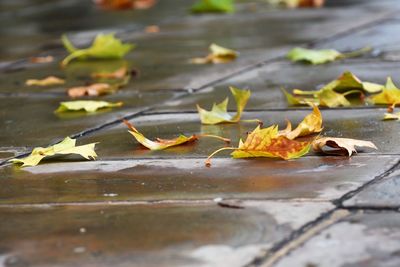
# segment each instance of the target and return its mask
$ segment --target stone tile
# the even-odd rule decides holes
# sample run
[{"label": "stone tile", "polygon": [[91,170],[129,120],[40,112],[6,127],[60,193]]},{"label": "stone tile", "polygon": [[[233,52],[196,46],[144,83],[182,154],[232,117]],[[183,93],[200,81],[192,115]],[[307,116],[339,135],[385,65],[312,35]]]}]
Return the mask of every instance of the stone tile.
[{"label": "stone tile", "polygon": [[[154,103],[154,95],[132,91],[129,92],[122,90],[116,94],[98,98],[94,100],[103,100],[113,102],[117,102],[121,101],[125,103],[124,107],[100,110],[92,114],[83,112],[53,113],[58,107],[60,102],[71,100],[63,94],[45,94],[22,96],[0,96],[2,107],[0,113],[0,151],[5,150],[9,151],[12,147],[13,151],[28,147],[41,146],[45,146],[63,138],[69,135],[75,134],[90,128],[102,125],[108,122],[121,118],[126,115],[135,113],[146,108]],[[161,101],[174,96],[174,92],[157,92],[157,100]]]},{"label": "stone tile", "polygon": [[0,223],[1,245],[0,259],[5,266],[127,266],[214,266],[230,262],[229,266],[242,266],[250,261],[263,249],[267,249],[274,243],[288,236],[292,230],[297,228],[331,208],[329,203],[279,203],[280,211],[271,203],[257,203],[253,201],[246,204],[246,208],[242,209],[221,208],[214,204],[130,206],[120,205],[104,206],[100,205],[90,206],[71,206],[32,208],[0,208],[3,219]]},{"label": "stone tile", "polygon": [[393,208],[400,207],[400,199],[399,195],[400,185],[399,171],[396,171],[388,177],[383,179],[376,183],[369,186],[354,196],[350,199],[346,200],[343,204],[347,207],[351,207],[355,206],[360,207],[386,207]]},{"label": "stone tile", "polygon": [[361,266],[370,267],[379,266],[386,267],[399,266],[400,262],[399,252],[400,250],[400,214],[397,212],[383,212],[364,212],[357,213],[346,218],[324,230],[312,238],[285,257],[274,266],[279,267],[299,266],[304,267],[308,266],[329,267],[352,267]]},{"label": "stone tile", "polygon": [[138,201],[169,200],[230,198],[249,199],[287,199],[291,200],[302,199],[316,201],[337,199],[346,193],[356,189],[389,169],[398,161],[398,157],[386,156],[357,156],[350,159],[342,157],[307,157],[288,161],[265,159],[242,160],[238,159],[214,159],[211,169],[204,166],[204,159],[141,159],[120,161],[76,162],[77,157],[56,159],[59,163],[49,160],[43,161],[39,166],[22,168],[7,166],[0,169],[0,203],[50,203],[112,201]]},{"label": "stone tile", "polygon": [[[388,153],[399,153],[397,142],[398,133],[400,129],[400,124],[396,121],[381,121],[386,109],[351,109],[335,110],[328,109],[322,110],[324,131],[321,133],[326,136],[350,138],[373,141],[380,150],[376,151],[367,150],[375,154]],[[151,151],[143,147],[129,134],[126,126],[122,124],[83,138],[83,142],[99,142],[98,151],[101,159],[120,158],[180,158],[205,157],[220,147],[226,146],[225,142],[212,138],[202,138],[197,142],[179,146],[160,151]],[[224,124],[216,125],[202,125],[196,113],[174,113],[172,114],[155,114],[138,117],[132,120],[137,129],[150,139],[160,138],[165,139],[175,138],[180,134],[191,135],[212,134],[230,138],[232,146],[237,146],[240,138],[245,138],[247,132],[251,131],[257,126],[253,123]],[[286,125],[286,119],[290,120],[295,128],[311,110],[276,110],[271,111],[245,112],[243,119],[261,119],[266,127],[277,123],[282,130]],[[216,157],[227,157],[230,152],[222,152]]]},{"label": "stone tile", "polygon": [[[288,108],[287,100],[281,90],[282,87],[290,91],[295,88],[306,90],[314,90],[319,88],[336,78],[345,71],[350,71],[357,75],[362,80],[384,84],[388,76],[392,76],[396,83],[400,85],[400,80],[396,79],[400,74],[399,68],[400,63],[396,62],[383,62],[377,59],[366,60],[346,60],[335,62],[330,64],[314,66],[281,61],[263,66],[241,74],[188,96],[169,102],[164,106],[158,107],[158,111],[196,111],[196,104],[203,106],[211,106],[213,102],[217,102],[222,101],[225,97],[230,96],[229,86],[251,89],[252,95],[245,110],[253,110],[277,108]],[[230,108],[235,108],[235,104],[232,98],[230,101]],[[360,104],[354,101],[355,106]]]}]

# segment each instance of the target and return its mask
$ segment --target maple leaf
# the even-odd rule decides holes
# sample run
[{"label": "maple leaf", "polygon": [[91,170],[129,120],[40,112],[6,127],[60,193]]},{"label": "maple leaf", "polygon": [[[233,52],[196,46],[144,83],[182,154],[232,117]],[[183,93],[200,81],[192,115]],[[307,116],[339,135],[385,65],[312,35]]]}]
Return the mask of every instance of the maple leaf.
[{"label": "maple leaf", "polygon": [[317,106],[313,105],[313,112],[307,115],[303,120],[296,128],[295,130],[291,131],[288,130],[291,128],[291,124],[289,122],[287,128],[284,132],[279,134],[286,136],[287,138],[292,140],[298,137],[310,135],[312,134],[321,132],[323,128],[322,125],[322,116],[320,111]]},{"label": "maple leaf", "polygon": [[195,64],[206,64],[211,63],[215,64],[228,63],[234,60],[238,57],[239,53],[238,52],[231,49],[225,48],[216,44],[211,44],[209,48],[210,50],[210,54],[205,57],[201,58],[194,58],[190,60],[190,63]]},{"label": "maple leaf", "polygon": [[31,86],[47,86],[64,84],[65,82],[65,80],[54,76],[49,76],[43,79],[28,79],[25,83],[26,85]]},{"label": "maple leaf", "polygon": [[216,154],[224,150],[235,150],[230,154],[234,158],[266,157],[273,158],[279,158],[287,160],[290,159],[298,158],[308,153],[311,146],[311,142],[302,142],[291,140],[285,136],[279,134],[278,126],[274,125],[267,128],[261,129],[259,125],[248,135],[245,142],[240,139],[238,147],[225,147],[217,150],[208,157],[206,161],[206,166],[211,166],[211,158]]},{"label": "maple leaf", "polygon": [[65,155],[68,154],[76,154],[80,155],[86,159],[90,160],[91,159],[95,159],[97,156],[94,149],[97,143],[93,143],[79,146],[76,146],[76,140],[66,137],[64,140],[57,144],[45,148],[41,147],[34,148],[30,155],[26,157],[20,159],[16,158],[9,160],[10,162],[18,164],[23,163],[21,167],[32,166],[36,166],[40,161],[46,157],[53,156],[57,154]]},{"label": "maple leaf", "polygon": [[297,62],[299,61],[306,62],[316,65],[334,61],[338,59],[342,59],[346,58],[359,56],[372,49],[368,47],[348,53],[341,53],[336,50],[332,49],[324,49],[320,50],[301,48],[302,47],[297,47],[288,52],[287,57],[289,59],[292,61]]},{"label": "maple leaf", "polygon": [[[372,142],[368,141],[345,138],[322,137],[313,141],[312,145],[314,151],[335,154],[346,154],[350,157],[354,152],[357,153],[356,147],[365,147],[374,149],[378,149]],[[329,150],[325,149],[325,147],[332,148]]]},{"label": "maple leaf", "polygon": [[136,140],[141,144],[147,148],[151,150],[162,150],[173,146],[177,146],[182,144],[196,141],[201,137],[211,137],[216,138],[228,143],[230,142],[230,139],[228,139],[213,135],[205,135],[207,134],[199,135],[193,135],[189,137],[187,137],[184,135],[180,135],[176,138],[172,139],[164,139],[158,138],[154,141],[148,139],[141,133],[130,123],[128,121],[124,120],[124,122],[130,130],[129,133],[133,135]]},{"label": "maple leaf", "polygon": [[305,91],[297,89],[293,89],[293,95],[283,90],[289,104],[294,105],[302,105],[306,104],[310,105],[313,104],[330,107],[347,106],[352,105],[346,97],[353,94],[363,94],[363,92],[372,93],[381,92],[384,86],[378,84],[367,82],[362,82],[360,79],[350,72],[346,71],[336,79],[327,84],[319,90],[311,91]]},{"label": "maple leaf", "polygon": [[397,85],[395,85],[390,77],[388,77],[387,80],[386,84],[384,87],[382,92],[378,94],[371,97],[372,102],[375,104],[391,104],[391,105],[400,103],[400,89],[395,86]]},{"label": "maple leaf", "polygon": [[69,101],[61,102],[59,107],[56,111],[56,112],[77,111],[83,110],[87,112],[94,112],[98,110],[99,109],[104,108],[119,107],[123,105],[123,103],[122,102],[112,103],[104,101],[85,100],[85,101],[81,100],[79,101]]},{"label": "maple leaf", "polygon": [[85,49],[79,49],[75,48],[65,35],[62,36],[62,40],[65,47],[70,53],[62,62],[61,65],[65,66],[71,61],[75,59],[85,59],[89,58],[106,59],[119,59],[124,57],[130,50],[134,48],[134,44],[123,44],[120,39],[115,38],[113,33],[111,34],[98,34],[94,40],[91,46]]},{"label": "maple leaf", "polygon": [[236,102],[237,110],[236,114],[234,116],[230,115],[227,111],[227,107],[229,99],[227,98],[219,104],[214,103],[211,111],[204,110],[197,104],[197,109],[199,113],[202,124],[209,124],[214,125],[212,124],[227,123],[234,123],[240,121],[241,116],[251,94],[250,90],[242,90],[234,87],[230,87],[230,90]]},{"label": "maple leaf", "polygon": [[117,88],[116,87],[106,83],[97,83],[86,86],[82,86],[70,88],[67,91],[68,95],[72,98],[76,98],[81,97],[86,95],[91,96],[97,96],[111,93],[117,90]]},{"label": "maple leaf", "polygon": [[221,13],[230,13],[234,12],[234,1],[232,0],[200,0],[192,6],[191,11],[195,13],[220,12]]}]

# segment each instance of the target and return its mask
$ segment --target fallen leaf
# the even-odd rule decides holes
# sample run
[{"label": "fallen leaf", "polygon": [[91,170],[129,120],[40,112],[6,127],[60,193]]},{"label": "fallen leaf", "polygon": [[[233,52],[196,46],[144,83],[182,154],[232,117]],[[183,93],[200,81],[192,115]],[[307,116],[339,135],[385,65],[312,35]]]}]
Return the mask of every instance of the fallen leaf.
[{"label": "fallen leaf", "polygon": [[85,101],[79,100],[81,101],[71,101],[61,102],[59,108],[55,111],[57,112],[78,111],[83,110],[87,112],[94,112],[102,108],[106,108],[119,107],[123,105],[123,103],[122,102],[112,103],[104,101],[85,100]]},{"label": "fallen leaf", "polygon": [[96,83],[87,86],[83,86],[70,88],[67,91],[68,95],[72,98],[76,98],[84,96],[98,96],[108,94],[113,92],[117,90],[117,88],[116,87],[106,83]]},{"label": "fallen leaf", "polygon": [[251,94],[250,90],[242,90],[234,87],[230,87],[230,90],[235,99],[237,108],[237,112],[234,116],[230,115],[227,111],[227,107],[229,99],[227,98],[219,104],[214,103],[210,112],[206,110],[197,105],[197,109],[199,113],[202,124],[209,124],[214,125],[212,124],[227,123],[234,123],[240,121],[241,116]]},{"label": "fallen leaf", "polygon": [[325,2],[325,0],[268,0],[269,3],[275,5],[282,5],[289,8],[308,7],[316,7],[318,8],[323,6]]},{"label": "fallen leaf", "polygon": [[156,33],[160,32],[160,30],[159,26],[155,25],[149,25],[151,26],[147,26],[145,29],[145,32],[148,33]]},{"label": "fallen leaf", "polygon": [[303,61],[308,62],[312,64],[322,64],[327,62],[331,62],[337,59],[342,57],[341,53],[337,51],[332,49],[316,50],[301,48],[298,47],[293,49],[287,54],[287,58],[295,62],[299,61]]},{"label": "fallen leaf", "polygon": [[32,57],[30,58],[30,62],[35,63],[49,63],[54,61],[54,57],[52,56],[40,56],[38,57]]},{"label": "fallen leaf", "polygon": [[395,86],[397,85],[395,85],[390,77],[388,77],[387,80],[386,84],[384,87],[382,92],[376,95],[371,97],[372,102],[375,104],[389,104],[391,105],[400,103],[400,89]]},{"label": "fallen leaf", "polygon": [[297,126],[295,130],[288,132],[289,127],[289,123],[285,132],[279,134],[286,136],[287,138],[292,140],[298,137],[306,136],[309,135],[321,132],[323,128],[322,125],[322,116],[320,111],[317,106],[313,105],[313,112],[306,116],[302,122]]},{"label": "fallen leaf", "polygon": [[122,67],[118,69],[113,72],[102,72],[92,73],[91,76],[92,78],[97,79],[121,79],[125,78],[128,74],[128,71],[127,66],[122,66]]},{"label": "fallen leaf", "polygon": [[26,85],[31,86],[47,86],[56,85],[60,85],[65,83],[65,80],[54,76],[50,76],[43,79],[28,79],[25,83]]},{"label": "fallen leaf", "polygon": [[230,13],[234,12],[234,1],[232,0],[200,0],[192,6],[191,11],[194,13],[206,13],[210,12],[223,13]]},{"label": "fallen leaf", "polygon": [[80,155],[86,159],[90,160],[91,159],[95,159],[97,156],[94,149],[97,143],[93,143],[85,145],[80,146],[76,146],[76,140],[66,137],[63,141],[55,145],[44,148],[40,147],[34,148],[30,155],[26,157],[18,159],[16,158],[10,160],[10,162],[18,164],[23,163],[21,167],[32,166],[36,166],[43,158],[56,155],[57,154],[65,155],[68,154],[76,154]]},{"label": "fallen leaf", "polygon": [[279,135],[278,126],[274,125],[270,127],[261,130],[260,125],[248,135],[246,141],[244,142],[240,139],[238,147],[225,147],[217,150],[208,157],[206,161],[206,167],[211,165],[210,159],[217,153],[224,150],[235,150],[230,154],[234,158],[246,158],[257,157],[280,158],[287,160],[290,159],[298,158],[308,153],[311,146],[311,142],[301,142],[289,139],[283,135]]},{"label": "fallen leaf", "polygon": [[156,4],[156,0],[95,0],[95,3],[103,8],[108,9],[115,9],[119,10],[128,9],[146,9],[150,8]]},{"label": "fallen leaf", "polygon": [[211,137],[216,138],[228,143],[231,141],[228,139],[217,136],[211,135],[193,135],[189,137],[187,137],[184,135],[180,135],[176,138],[172,139],[165,139],[157,138],[156,141],[152,141],[148,139],[141,133],[130,123],[128,121],[124,120],[124,122],[128,127],[130,129],[129,133],[133,135],[136,140],[141,144],[147,148],[151,150],[162,150],[173,146],[177,146],[185,143],[192,142],[197,140],[201,137]]},{"label": "fallen leaf", "polygon": [[[356,147],[365,147],[374,149],[378,149],[372,142],[360,140],[344,138],[323,137],[313,141],[312,145],[314,151],[319,152],[329,153],[336,154],[346,154],[350,157],[354,152],[357,153]],[[330,148],[332,149],[326,149],[326,147]]]},{"label": "fallen leaf", "polygon": [[94,40],[91,46],[85,49],[79,49],[75,48],[65,35],[62,36],[62,40],[65,47],[70,53],[62,62],[61,65],[65,66],[71,61],[75,59],[86,59],[90,58],[105,59],[119,59],[124,57],[130,50],[134,48],[134,44],[124,44],[118,39],[114,37],[114,34],[98,34]]},{"label": "fallen leaf", "polygon": [[189,61],[193,64],[206,64],[211,63],[215,64],[228,63],[234,60],[238,57],[239,53],[236,51],[226,48],[223,47],[216,44],[211,44],[209,48],[211,52],[210,54],[203,58],[194,58]]},{"label": "fallen leaf", "polygon": [[400,120],[400,112],[396,112],[398,113],[385,113],[384,116],[383,120]]}]

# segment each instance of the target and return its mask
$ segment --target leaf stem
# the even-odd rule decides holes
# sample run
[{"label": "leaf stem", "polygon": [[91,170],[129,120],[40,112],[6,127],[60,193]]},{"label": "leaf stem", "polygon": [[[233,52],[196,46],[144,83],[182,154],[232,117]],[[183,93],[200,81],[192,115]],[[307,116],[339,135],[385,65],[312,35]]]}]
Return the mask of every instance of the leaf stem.
[{"label": "leaf stem", "polygon": [[211,165],[211,158],[216,154],[222,151],[227,150],[235,150],[239,148],[236,147],[225,147],[221,148],[215,151],[211,154],[208,157],[205,162],[206,167],[210,167]]},{"label": "leaf stem", "polygon": [[196,136],[200,138],[205,137],[209,137],[218,139],[223,141],[229,144],[231,141],[231,139],[222,137],[220,136],[208,134],[201,134]]},{"label": "leaf stem", "polygon": [[342,53],[342,57],[345,58],[355,57],[360,56],[366,53],[371,51],[373,49],[369,46],[350,52],[346,53]]}]

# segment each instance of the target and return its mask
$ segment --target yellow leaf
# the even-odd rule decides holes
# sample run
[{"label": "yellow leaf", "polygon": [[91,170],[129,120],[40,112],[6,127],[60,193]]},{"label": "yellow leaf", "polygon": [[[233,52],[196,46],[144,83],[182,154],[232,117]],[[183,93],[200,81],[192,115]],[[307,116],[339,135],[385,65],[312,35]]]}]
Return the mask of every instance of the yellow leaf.
[{"label": "yellow leaf", "polygon": [[384,116],[383,120],[400,120],[400,112],[394,114],[390,113],[385,113]]},{"label": "yellow leaf", "polygon": [[125,78],[128,74],[128,69],[126,65],[118,69],[113,72],[102,72],[92,73],[92,78],[99,79],[121,79]]},{"label": "yellow leaf", "polygon": [[205,64],[212,63],[216,64],[223,63],[227,63],[232,61],[236,59],[239,54],[238,52],[231,49],[225,48],[216,44],[211,44],[209,48],[211,53],[205,57],[203,58],[194,58],[190,60],[191,63],[196,64]]},{"label": "yellow leaf", "polygon": [[90,160],[91,159],[96,159],[97,155],[94,150],[95,146],[98,143],[93,143],[85,145],[80,146],[76,146],[76,140],[66,137],[63,141],[55,145],[44,148],[40,147],[34,148],[30,155],[26,157],[19,159],[16,158],[9,161],[17,164],[22,163],[22,167],[29,166],[35,166],[44,158],[49,156],[53,156],[57,154],[65,155],[70,154],[76,154],[80,155],[86,159]]},{"label": "yellow leaf", "polygon": [[56,112],[77,111],[83,110],[87,112],[94,112],[98,110],[99,109],[104,108],[119,107],[123,105],[123,103],[122,102],[112,103],[104,101],[85,100],[87,101],[71,101],[61,102],[59,107],[56,111]]},{"label": "yellow leaf", "polygon": [[305,117],[303,121],[298,125],[296,129],[288,133],[283,135],[292,140],[298,137],[310,135],[312,134],[321,132],[323,128],[322,125],[322,116],[320,111],[317,106],[313,105],[313,112]]},{"label": "yellow leaf", "polygon": [[26,85],[31,86],[47,86],[64,84],[65,82],[65,80],[54,76],[50,76],[43,79],[28,79],[25,83]]},{"label": "yellow leaf", "polygon": [[198,104],[197,107],[202,124],[209,124],[230,123],[234,123],[240,121],[241,116],[244,109],[250,97],[251,93],[249,90],[242,90],[234,87],[230,87],[230,90],[235,99],[237,108],[237,113],[233,116],[227,112],[228,98],[218,104],[214,103],[211,111],[206,111],[208,110],[202,109]]},{"label": "yellow leaf", "polygon": [[395,86],[397,85],[395,85],[390,77],[388,77],[387,80],[386,84],[382,92],[381,93],[371,97],[371,99],[374,104],[396,104],[400,103],[400,89]]},{"label": "yellow leaf", "polygon": [[[325,137],[314,140],[312,144],[314,151],[335,154],[346,154],[350,157],[354,152],[357,153],[356,147],[365,147],[374,149],[378,149],[372,142],[368,141],[358,140],[354,139],[342,138]],[[328,147],[329,149],[325,149]]]}]

